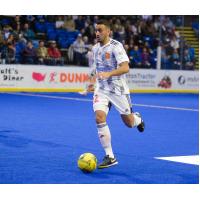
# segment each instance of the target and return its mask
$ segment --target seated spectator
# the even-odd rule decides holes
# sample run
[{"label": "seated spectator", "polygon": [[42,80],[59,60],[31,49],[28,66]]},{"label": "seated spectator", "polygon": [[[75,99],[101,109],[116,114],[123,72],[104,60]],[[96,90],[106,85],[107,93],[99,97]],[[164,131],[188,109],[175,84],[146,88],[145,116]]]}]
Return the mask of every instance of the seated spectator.
[{"label": "seated spectator", "polygon": [[63,16],[59,15],[58,17],[57,15],[57,19],[55,23],[55,27],[58,29],[62,29],[64,25],[64,23]]},{"label": "seated spectator", "polygon": [[141,54],[139,50],[139,48],[136,44],[133,49],[132,47],[129,52],[130,63],[133,68],[136,68],[141,67],[142,63],[142,59]]},{"label": "seated spectator", "polygon": [[72,16],[67,16],[65,20],[64,19],[64,23],[63,28],[67,30],[68,31],[75,31],[75,23],[73,19],[72,20]]},{"label": "seated spectator", "polygon": [[161,46],[161,68],[164,69],[169,69],[170,68],[169,63],[169,56],[166,52],[166,50],[164,46]]},{"label": "seated spectator", "polygon": [[12,29],[9,25],[5,25],[3,28],[3,32],[2,33],[4,41],[5,39],[6,41],[11,33]]},{"label": "seated spectator", "polygon": [[38,63],[40,64],[44,64],[47,63],[48,53],[47,49],[44,45],[44,41],[40,40],[42,41],[39,41],[39,46],[37,50]]},{"label": "seated spectator", "polygon": [[183,61],[183,69],[188,70],[194,70],[194,61],[189,53],[188,49],[187,48],[184,52]]},{"label": "seated spectator", "polygon": [[76,30],[79,30],[80,32],[80,30],[85,28],[85,22],[83,16],[79,15],[78,17],[79,18],[75,20],[75,26]]},{"label": "seated spectator", "polygon": [[180,63],[181,65],[180,61],[180,57],[178,53],[178,50],[176,49],[174,49],[173,53],[170,58],[172,66],[171,68],[174,69],[180,69]]},{"label": "seated spectator", "polygon": [[35,18],[35,16],[31,15],[27,15],[25,18],[25,22],[29,24],[29,28],[32,30],[34,30]]},{"label": "seated spectator", "polygon": [[25,23],[24,26],[24,28],[22,32],[24,37],[28,40],[36,39],[35,38],[35,34],[32,29],[29,28],[29,24],[27,23]]},{"label": "seated spectator", "polygon": [[195,61],[195,49],[188,44],[187,45],[186,43],[185,48],[189,50],[188,51],[192,60]]},{"label": "seated spectator", "polygon": [[0,28],[0,48],[1,46],[4,42],[3,33]]},{"label": "seated spectator", "polygon": [[150,60],[150,55],[148,51],[147,52],[147,48],[143,48],[143,51],[141,55],[142,61],[142,67],[145,68],[150,68],[151,67]]},{"label": "seated spectator", "polygon": [[90,43],[92,43],[95,38],[95,29],[93,25],[94,24],[89,24],[85,29],[85,35],[87,35]]},{"label": "seated spectator", "polygon": [[13,34],[10,34],[5,42],[7,45],[8,43],[11,44],[15,45],[15,39]]},{"label": "seated spectator", "polygon": [[51,41],[50,46],[48,49],[49,64],[52,65],[57,65],[61,64],[59,65],[64,65],[64,61],[62,57],[61,58],[61,53],[59,49],[56,47],[56,43],[55,41]]},{"label": "seated spectator", "polygon": [[86,46],[84,42],[81,34],[79,34],[77,38],[73,44],[72,45],[74,56],[74,60],[75,64],[80,65],[86,65],[87,63],[86,59],[86,55],[87,51]]},{"label": "seated spectator", "polygon": [[21,16],[20,15],[16,15],[14,18],[14,20],[13,20],[11,25],[13,29],[13,31],[19,34],[22,28],[22,23]]},{"label": "seated spectator", "polygon": [[35,64],[37,63],[36,58],[36,50],[33,46],[32,41],[28,41],[27,45],[24,50],[22,54],[23,54],[23,62],[27,64]]},{"label": "seated spectator", "polygon": [[15,55],[16,51],[15,47],[13,43],[9,43],[7,44],[6,53],[6,64],[14,64],[15,62]]}]

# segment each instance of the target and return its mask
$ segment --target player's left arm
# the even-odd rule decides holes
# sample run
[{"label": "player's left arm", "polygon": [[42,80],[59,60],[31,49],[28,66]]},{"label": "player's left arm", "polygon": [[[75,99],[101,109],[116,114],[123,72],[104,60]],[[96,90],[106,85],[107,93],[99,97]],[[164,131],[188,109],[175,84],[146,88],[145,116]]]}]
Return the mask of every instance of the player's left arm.
[{"label": "player's left arm", "polygon": [[102,72],[98,74],[98,78],[102,79],[106,79],[111,77],[113,76],[117,76],[128,73],[129,71],[129,65],[128,61],[127,61],[120,63],[118,68],[109,72]]}]

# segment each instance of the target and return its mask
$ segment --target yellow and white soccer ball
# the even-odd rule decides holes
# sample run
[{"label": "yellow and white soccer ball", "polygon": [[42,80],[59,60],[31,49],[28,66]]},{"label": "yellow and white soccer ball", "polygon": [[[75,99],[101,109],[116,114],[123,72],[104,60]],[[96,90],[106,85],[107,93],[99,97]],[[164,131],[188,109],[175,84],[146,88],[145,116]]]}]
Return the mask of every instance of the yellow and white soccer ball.
[{"label": "yellow and white soccer ball", "polygon": [[97,166],[97,159],[95,155],[91,153],[85,153],[81,155],[80,156],[78,160],[78,165],[79,169],[80,169],[84,172],[90,173],[91,172],[95,170]]}]

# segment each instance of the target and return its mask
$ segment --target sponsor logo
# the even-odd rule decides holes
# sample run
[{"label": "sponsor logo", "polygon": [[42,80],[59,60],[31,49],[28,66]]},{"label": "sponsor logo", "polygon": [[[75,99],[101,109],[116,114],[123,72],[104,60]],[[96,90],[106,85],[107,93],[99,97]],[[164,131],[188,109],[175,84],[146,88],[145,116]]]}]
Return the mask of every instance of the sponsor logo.
[{"label": "sponsor logo", "polygon": [[78,73],[60,73],[60,81],[61,83],[65,82],[74,83],[82,83],[88,81],[88,74]]},{"label": "sponsor logo", "polygon": [[172,82],[171,83],[171,78],[170,77],[166,75],[167,76],[164,76],[158,84],[158,87],[165,88],[165,89],[170,88],[171,88]]},{"label": "sponsor logo", "polygon": [[45,81],[51,83],[67,83],[65,82],[72,83],[80,83],[87,82],[89,78],[88,74],[82,73],[65,73],[63,72],[59,73],[55,72],[47,73],[33,72],[32,75],[33,80],[40,82]]},{"label": "sponsor logo", "polygon": [[184,76],[183,77],[182,75],[178,77],[178,83],[181,85],[185,84],[186,80]]},{"label": "sponsor logo", "polygon": [[35,72],[32,73],[32,78],[37,81],[40,82],[45,80],[46,74],[39,73]]},{"label": "sponsor logo", "polygon": [[157,83],[156,82],[156,74],[150,73],[143,73],[137,72],[139,73],[130,73],[126,74],[127,82],[129,84],[133,84],[138,87],[156,87]]},{"label": "sponsor logo", "polygon": [[105,57],[107,60],[110,59],[110,53],[106,52],[105,55]]},{"label": "sponsor logo", "polygon": [[57,73],[56,72],[52,72],[51,74],[50,72],[50,78],[49,82],[56,82],[55,77],[56,79]]},{"label": "sponsor logo", "polygon": [[21,76],[19,73],[18,69],[14,68],[3,68],[5,69],[1,69],[0,72],[0,80],[2,79],[4,81],[17,81],[15,82],[22,81],[24,78],[24,76]]}]

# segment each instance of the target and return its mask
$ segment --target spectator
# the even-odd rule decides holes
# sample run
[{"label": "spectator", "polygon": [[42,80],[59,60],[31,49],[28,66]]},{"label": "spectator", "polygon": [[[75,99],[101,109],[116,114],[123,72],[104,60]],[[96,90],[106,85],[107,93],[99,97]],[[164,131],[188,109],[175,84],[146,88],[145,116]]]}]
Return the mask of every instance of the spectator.
[{"label": "spectator", "polygon": [[130,62],[132,67],[135,68],[140,68],[142,64],[142,59],[141,54],[137,45],[135,45],[133,49],[132,47],[131,50],[129,52]]},{"label": "spectator", "polygon": [[3,44],[4,41],[3,34],[2,30],[0,28],[0,45]]},{"label": "spectator", "polygon": [[87,35],[90,43],[92,43],[95,38],[95,30],[93,25],[91,24],[89,24],[85,30],[85,35]]},{"label": "spectator", "polygon": [[141,55],[142,61],[142,67],[145,68],[150,68],[151,64],[150,63],[150,56],[148,50],[147,52],[147,47],[146,49],[144,46],[143,51]]},{"label": "spectator", "polygon": [[72,20],[72,16],[67,16],[65,20],[64,19],[64,23],[63,28],[64,28],[68,31],[75,31],[75,23],[73,19]]},{"label": "spectator", "polygon": [[87,51],[86,46],[82,38],[82,36],[83,35],[79,34],[75,42],[72,44],[74,56],[74,63],[78,65],[86,65],[87,61],[86,60],[86,55]]},{"label": "spectator", "polygon": [[11,33],[12,28],[8,25],[5,25],[3,29],[3,33],[2,33],[4,41],[5,39],[6,41]]},{"label": "spectator", "polygon": [[64,27],[64,23],[63,16],[59,15],[58,17],[57,15],[57,21],[56,19],[55,25],[57,29],[60,29]]},{"label": "spectator", "polygon": [[183,63],[183,69],[188,70],[194,70],[194,60],[192,60],[192,58],[190,54],[189,53],[188,49],[187,48],[184,52]]},{"label": "spectator", "polygon": [[35,25],[34,27],[35,21],[35,17],[32,15],[27,15],[25,18],[25,22],[28,23],[31,30],[35,30],[34,29]]},{"label": "spectator", "polygon": [[27,45],[24,50],[23,53],[24,63],[29,64],[35,64],[37,63],[36,58],[36,50],[33,46],[32,41],[29,41],[28,40]]},{"label": "spectator", "polygon": [[75,28],[80,31],[80,30],[85,28],[85,24],[83,16],[79,15],[78,17],[79,18],[75,20]]},{"label": "spectator", "polygon": [[8,43],[11,44],[15,45],[15,39],[13,34],[10,34],[5,42],[7,45]]},{"label": "spectator", "polygon": [[11,26],[12,26],[14,32],[15,30],[15,33],[19,34],[22,29],[22,23],[21,16],[20,15],[16,15],[13,21],[12,22]]},{"label": "spectator", "polygon": [[195,61],[195,49],[188,44],[187,45],[186,43],[185,48],[188,49],[189,55],[190,53],[191,60]]},{"label": "spectator", "polygon": [[165,47],[162,45],[161,48],[161,68],[164,69],[169,69],[169,56],[167,55]]},{"label": "spectator", "polygon": [[39,41],[39,46],[37,50],[37,56],[39,65],[40,64],[46,64],[47,62],[48,57],[48,53],[47,49],[44,45],[44,41],[40,40],[42,41]]},{"label": "spectator", "polygon": [[24,26],[23,32],[22,32],[24,37],[28,40],[36,39],[35,38],[35,34],[32,29],[29,28],[29,24],[27,23],[25,23]]},{"label": "spectator", "polygon": [[50,44],[50,48],[49,46],[48,50],[49,64],[52,65],[57,65],[61,64],[59,65],[64,65],[64,61],[61,55],[61,53],[59,49],[57,48],[56,43],[55,41],[51,41]]},{"label": "spectator", "polygon": [[175,49],[174,48],[173,53],[170,58],[172,66],[171,69],[180,69],[180,57],[178,53],[178,51],[179,50]]},{"label": "spectator", "polygon": [[6,53],[6,64],[14,64],[15,62],[15,56],[16,50],[14,44],[10,42],[10,43],[7,44]]}]

